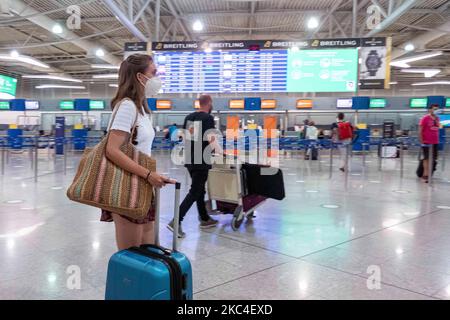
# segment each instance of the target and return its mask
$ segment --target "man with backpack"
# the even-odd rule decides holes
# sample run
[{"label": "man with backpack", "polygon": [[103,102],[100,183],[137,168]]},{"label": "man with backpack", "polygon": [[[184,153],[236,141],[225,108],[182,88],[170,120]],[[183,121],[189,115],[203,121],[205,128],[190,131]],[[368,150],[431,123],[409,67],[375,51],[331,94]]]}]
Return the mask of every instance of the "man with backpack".
[{"label": "man with backpack", "polygon": [[353,134],[353,127],[350,122],[344,120],[345,116],[344,113],[339,113],[336,120],[336,123],[333,123],[332,128],[333,134],[332,134],[334,142],[339,144],[338,149],[340,157],[340,162],[341,164],[339,169],[343,172],[346,170],[345,154],[347,146],[352,142]]}]

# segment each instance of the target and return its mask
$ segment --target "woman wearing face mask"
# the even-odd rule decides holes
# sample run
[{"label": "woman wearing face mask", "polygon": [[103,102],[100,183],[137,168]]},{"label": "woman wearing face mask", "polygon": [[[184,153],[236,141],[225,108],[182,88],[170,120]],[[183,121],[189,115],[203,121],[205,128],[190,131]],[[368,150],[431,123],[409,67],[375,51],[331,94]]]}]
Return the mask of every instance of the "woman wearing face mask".
[{"label": "woman wearing face mask", "polygon": [[[117,109],[116,115],[111,126],[105,155],[118,166],[145,179],[155,187],[162,187],[169,183],[176,182],[155,172],[151,172],[131,159],[121,151],[120,147],[128,141],[133,127],[137,126],[132,140],[136,148],[143,153],[150,155],[155,132],[150,119],[150,111],[148,107],[146,98],[157,94],[161,87],[161,82],[156,75],[157,70],[150,55],[135,54],[128,57],[121,65],[119,71],[119,80],[117,93],[110,103],[113,110]],[[133,246],[154,243],[154,208],[152,207],[144,219],[136,220],[106,210],[102,211],[101,221],[114,222],[116,230],[116,238],[118,249],[122,250]]]}]

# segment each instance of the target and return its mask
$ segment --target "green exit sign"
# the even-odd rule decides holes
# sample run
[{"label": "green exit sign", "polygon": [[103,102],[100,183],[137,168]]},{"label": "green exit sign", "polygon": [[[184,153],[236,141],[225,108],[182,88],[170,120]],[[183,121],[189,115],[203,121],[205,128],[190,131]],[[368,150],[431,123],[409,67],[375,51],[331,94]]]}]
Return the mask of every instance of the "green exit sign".
[{"label": "green exit sign", "polygon": [[0,101],[0,110],[9,110],[10,108],[10,106],[9,101]]},{"label": "green exit sign", "polygon": [[105,101],[103,100],[90,100],[89,105],[90,109],[93,110],[103,110],[105,107]]},{"label": "green exit sign", "polygon": [[413,108],[426,108],[427,106],[427,98],[411,98],[410,101],[410,107]]},{"label": "green exit sign", "polygon": [[74,108],[74,101],[60,101],[59,106],[61,110],[73,110]]},{"label": "green exit sign", "polygon": [[371,101],[370,102],[369,107],[372,108],[385,108],[387,104],[387,103],[386,99],[380,98],[374,98],[369,100]]}]

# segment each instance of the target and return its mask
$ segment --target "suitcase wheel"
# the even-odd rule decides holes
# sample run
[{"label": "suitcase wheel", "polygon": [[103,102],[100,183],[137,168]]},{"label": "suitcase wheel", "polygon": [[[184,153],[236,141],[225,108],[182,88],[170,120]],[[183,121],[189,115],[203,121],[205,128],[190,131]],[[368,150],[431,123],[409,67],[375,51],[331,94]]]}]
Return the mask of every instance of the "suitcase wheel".
[{"label": "suitcase wheel", "polygon": [[234,231],[237,231],[241,225],[243,221],[244,218],[242,214],[243,209],[242,206],[239,206],[235,209],[231,223],[231,226]]}]

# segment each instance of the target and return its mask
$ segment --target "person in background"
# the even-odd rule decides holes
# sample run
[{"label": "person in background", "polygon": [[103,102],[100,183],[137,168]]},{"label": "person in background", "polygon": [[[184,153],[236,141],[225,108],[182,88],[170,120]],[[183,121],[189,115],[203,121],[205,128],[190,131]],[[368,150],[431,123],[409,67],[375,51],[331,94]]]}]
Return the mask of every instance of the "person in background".
[{"label": "person in background", "polygon": [[[305,139],[312,140],[317,140],[318,138],[318,130],[316,126],[314,121],[310,120],[306,126],[305,131]],[[317,159],[317,149],[313,147],[311,148],[312,147],[308,148],[307,153],[305,159],[308,160],[311,155],[313,157],[312,161]]]},{"label": "person in background", "polygon": [[340,165],[339,169],[343,172],[347,169],[346,167],[345,154],[347,146],[352,142],[353,132],[353,128],[350,122],[345,121],[345,116],[342,112],[338,114],[335,124],[334,122],[331,127],[332,131],[332,138],[333,142],[338,143],[338,150],[340,158]]},{"label": "person in background", "polygon": [[179,138],[177,133],[178,129],[177,124],[175,123],[171,125],[168,128],[164,129],[165,135],[165,139],[166,139],[170,140],[172,148],[175,144],[175,142],[179,141]]},{"label": "person in background", "polygon": [[[140,152],[150,155],[155,132],[150,118],[151,114],[146,101],[158,92],[161,86],[161,82],[156,75],[156,69],[151,56],[142,54],[135,54],[130,56],[120,64],[118,87],[116,94],[111,102],[111,108],[116,111],[115,118],[110,120],[111,125],[106,148],[106,156],[109,160],[129,173],[134,174],[145,180],[153,186],[159,188],[175,181],[141,166],[135,161],[122,152],[121,148],[129,139],[133,126],[135,130],[132,139],[135,146]],[[140,245],[154,243],[154,209],[153,204],[146,217],[138,220],[105,210],[102,210],[100,221],[114,222],[115,226],[117,248],[121,250]],[[92,174],[98,175],[98,171]],[[103,188],[109,188],[106,184]]]},{"label": "person in background", "polygon": [[[210,155],[207,149],[210,144],[210,149],[221,151],[214,135],[208,135],[207,131],[215,129],[214,117],[210,114],[213,108],[211,95],[201,95],[199,99],[200,108],[196,111],[186,116],[183,127],[186,133],[189,132],[190,137],[184,136],[185,146],[185,166],[189,173],[192,180],[190,188],[188,193],[180,206],[180,224],[177,237],[184,238],[186,235],[182,228],[182,221],[194,202],[196,203],[200,220],[200,228],[207,228],[216,226],[218,222],[210,217],[207,211],[205,203],[205,188],[208,176],[209,169],[211,169]],[[174,221],[172,220],[167,226],[169,230],[174,231]]]},{"label": "person in background", "polygon": [[306,118],[303,122],[303,124],[300,128],[300,139],[306,139],[306,130],[308,126],[309,122],[308,118],[307,120]]},{"label": "person in background", "polygon": [[[428,114],[422,117],[419,123],[419,132],[418,137],[421,144],[424,156],[423,165],[424,169],[424,173],[422,177],[425,182],[428,183],[429,166],[434,164],[437,159],[438,155],[439,133],[440,124],[440,120],[438,116],[439,109],[439,105],[433,103],[428,110]],[[430,162],[430,148],[432,151],[432,157]]]}]

